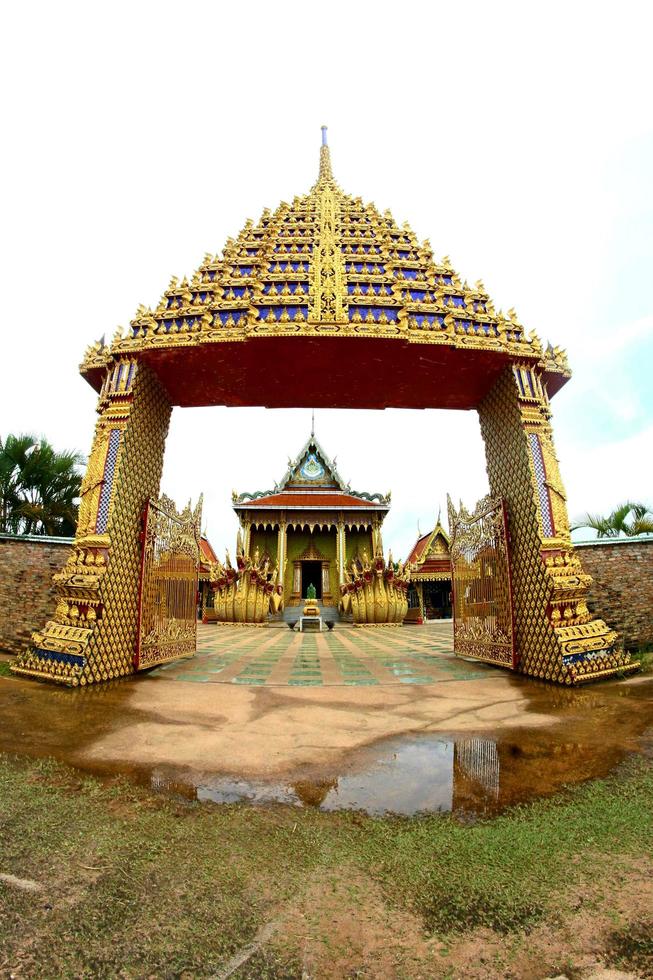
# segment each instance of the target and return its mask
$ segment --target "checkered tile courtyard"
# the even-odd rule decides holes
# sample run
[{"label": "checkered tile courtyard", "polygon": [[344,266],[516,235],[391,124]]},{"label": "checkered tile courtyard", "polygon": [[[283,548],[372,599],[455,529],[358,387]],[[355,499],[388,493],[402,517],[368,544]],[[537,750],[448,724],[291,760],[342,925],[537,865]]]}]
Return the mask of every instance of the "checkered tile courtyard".
[{"label": "checkered tile courtyard", "polygon": [[451,622],[442,622],[419,626],[388,628],[336,626],[332,632],[301,633],[282,628],[260,628],[210,624],[198,626],[198,648],[195,657],[156,668],[148,675],[182,682],[234,684],[252,686],[323,687],[329,686],[422,685],[487,677],[494,668],[454,657]]}]

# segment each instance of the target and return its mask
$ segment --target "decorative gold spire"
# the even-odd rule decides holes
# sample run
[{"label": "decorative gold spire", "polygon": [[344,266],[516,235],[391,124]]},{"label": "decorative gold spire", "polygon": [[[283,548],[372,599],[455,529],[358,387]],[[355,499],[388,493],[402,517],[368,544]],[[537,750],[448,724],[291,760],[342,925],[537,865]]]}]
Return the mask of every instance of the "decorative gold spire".
[{"label": "decorative gold spire", "polygon": [[333,175],[330,155],[330,151],[327,140],[327,126],[322,126],[322,141],[320,149],[320,159],[318,180],[314,189],[319,189],[328,185],[335,186]]},{"label": "decorative gold spire", "polygon": [[377,208],[345,193],[334,179],[326,126],[322,127],[319,174],[309,193],[294,198],[291,204],[282,203],[273,213],[266,209],[258,223],[247,222],[237,239],[228,241],[222,257],[208,256],[191,281],[172,279],[155,312],[140,308],[125,338],[116,338],[110,347],[92,347],[85,356],[83,372],[99,372],[111,356],[151,346],[172,346],[219,341],[243,332],[280,335],[314,334],[317,327],[352,335],[393,337],[406,336],[415,342],[500,351],[529,360],[541,359],[548,374],[569,375],[564,353],[556,348],[544,352],[539,343],[528,338],[516,315],[498,316],[481,282],[472,288],[460,280],[447,257],[436,262],[428,243],[420,244],[408,225],[398,226],[390,211],[379,212]]}]

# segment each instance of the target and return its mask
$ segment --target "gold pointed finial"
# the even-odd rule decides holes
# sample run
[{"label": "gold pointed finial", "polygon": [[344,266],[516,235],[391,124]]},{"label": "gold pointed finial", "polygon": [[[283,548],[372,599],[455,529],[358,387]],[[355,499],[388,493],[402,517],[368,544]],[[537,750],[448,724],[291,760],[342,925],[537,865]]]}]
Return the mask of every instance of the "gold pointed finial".
[{"label": "gold pointed finial", "polygon": [[320,159],[319,172],[317,184],[318,186],[334,182],[331,164],[330,151],[327,140],[327,126],[321,126],[322,136],[322,141],[320,149]]}]

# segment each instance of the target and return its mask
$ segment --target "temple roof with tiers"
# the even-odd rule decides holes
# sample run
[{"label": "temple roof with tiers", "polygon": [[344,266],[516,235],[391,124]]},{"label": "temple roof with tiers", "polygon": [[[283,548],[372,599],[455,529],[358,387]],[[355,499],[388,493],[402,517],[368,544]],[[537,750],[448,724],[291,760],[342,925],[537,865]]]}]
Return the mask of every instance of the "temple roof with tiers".
[{"label": "temple roof with tiers", "polygon": [[329,458],[312,432],[310,436],[296,457],[288,460],[288,467],[281,481],[272,490],[240,493],[233,492],[232,498],[234,510],[239,513],[263,510],[294,510],[317,509],[321,511],[361,509],[377,512],[384,517],[390,507],[390,494],[357,492],[342,480],[336,468],[335,461]]},{"label": "temple roof with tiers", "polygon": [[[334,177],[324,126],[318,177],[310,191],[263,213],[258,222],[248,220],[237,238],[228,240],[221,255],[207,255],[191,279],[173,279],[155,309],[140,307],[125,337],[120,328],[109,348],[101,342],[88,349],[81,371],[96,388],[101,382],[101,369],[113,358],[144,351],[176,404],[238,404],[238,395],[231,387],[223,402],[216,391],[215,372],[204,380],[206,358],[213,347],[215,358],[220,359],[217,344],[254,338],[319,337],[391,339],[494,354],[542,365],[553,393],[570,375],[563,350],[549,346],[544,350],[535,334],[527,336],[514,311],[498,312],[480,280],[472,286],[459,277],[448,258],[435,259],[428,241],[420,242],[408,224],[398,225],[391,213],[344,192]],[[261,401],[243,400],[244,404],[284,404],[283,384],[256,372],[256,360],[246,377],[241,373],[235,380],[259,387]],[[182,377],[168,354],[178,348],[198,348],[187,352],[190,378]],[[479,387],[491,374],[487,356],[470,372]],[[368,394],[362,382],[353,403],[376,408],[377,393]],[[412,396],[408,379],[404,398],[392,403],[410,407],[413,399],[422,408],[423,397]],[[313,405],[329,405],[328,396],[315,394]],[[449,407],[469,407],[456,394]],[[479,391],[469,392],[471,405],[478,404]],[[295,391],[291,404],[307,404]],[[262,393],[268,385],[272,394]]]},{"label": "temple roof with tiers", "polygon": [[411,568],[411,579],[418,581],[441,580],[451,578],[450,538],[442,526],[438,517],[435,527],[431,531],[419,536],[408,557],[406,562]]}]

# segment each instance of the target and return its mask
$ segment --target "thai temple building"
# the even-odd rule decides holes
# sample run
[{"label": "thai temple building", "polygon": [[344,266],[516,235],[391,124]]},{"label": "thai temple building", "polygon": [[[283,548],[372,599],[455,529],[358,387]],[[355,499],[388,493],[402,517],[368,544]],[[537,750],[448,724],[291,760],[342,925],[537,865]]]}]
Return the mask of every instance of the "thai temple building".
[{"label": "thai temple building", "polygon": [[452,568],[449,536],[442,526],[439,515],[435,527],[425,534],[419,536],[408,556],[407,563],[411,573],[411,583],[408,595],[408,609],[406,623],[422,623],[434,619],[447,619],[452,617]]},{"label": "thai temple building", "polygon": [[347,571],[354,561],[360,569],[377,551],[380,529],[390,506],[390,494],[357,492],[342,480],[335,466],[312,433],[296,457],[289,460],[283,479],[270,490],[233,494],[233,506],[241,528],[242,549],[245,556],[276,570],[275,586],[283,597],[285,606],[297,606],[306,598],[309,586],[314,585],[317,599],[325,606],[338,606]]},{"label": "thai temple building", "polygon": [[394,563],[391,554],[384,556],[381,527],[390,507],[390,494],[355,491],[340,477],[335,464],[316,439],[313,425],[309,438],[294,459],[289,459],[285,475],[272,489],[232,494],[233,507],[239,522],[234,565],[228,551],[224,563],[217,559],[206,564],[201,596],[203,621],[264,626],[283,618],[291,625],[299,621],[301,610],[292,611],[293,607],[302,607],[306,618],[308,604],[318,616],[321,612],[329,629],[339,619],[358,625],[402,625],[407,611],[410,570],[405,562]]}]

